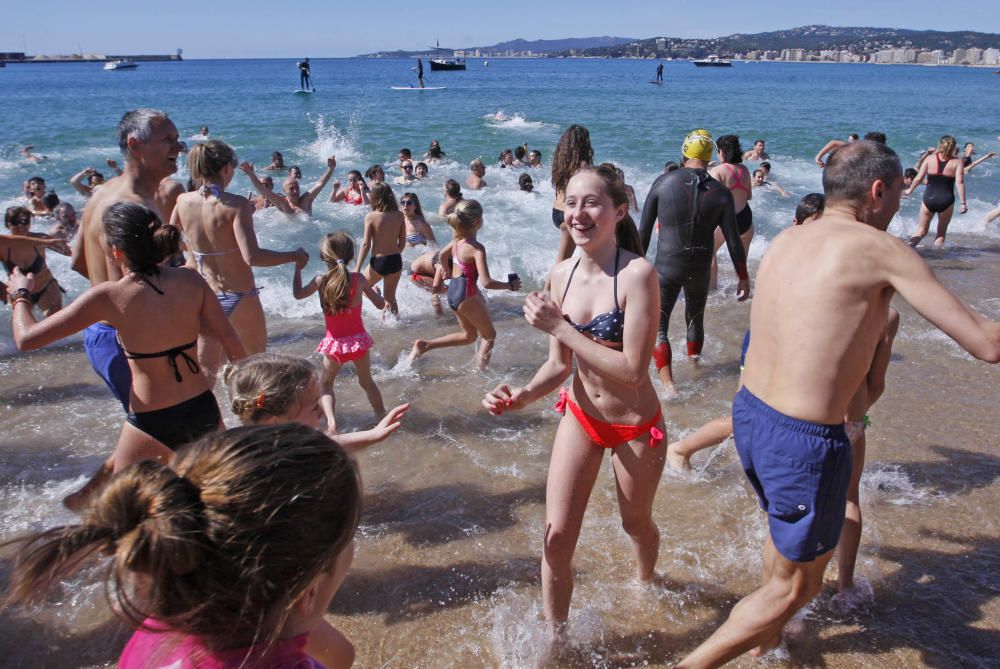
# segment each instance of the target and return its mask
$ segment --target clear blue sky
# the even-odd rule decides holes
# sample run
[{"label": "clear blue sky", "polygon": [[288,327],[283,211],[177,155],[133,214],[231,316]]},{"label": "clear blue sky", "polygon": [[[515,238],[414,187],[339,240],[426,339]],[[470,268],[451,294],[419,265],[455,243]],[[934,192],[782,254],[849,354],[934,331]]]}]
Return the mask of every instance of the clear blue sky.
[{"label": "clear blue sky", "polygon": [[13,0],[2,9],[0,51],[27,51],[32,54],[85,52],[110,53],[170,53],[181,47],[188,58],[265,57],[336,57],[389,49],[419,50],[439,39],[442,45],[453,47],[488,45],[515,38],[552,39],[606,35],[641,38],[658,36],[703,37],[775,30],[811,24],[1000,32],[1000,4],[993,0],[914,0],[907,2],[852,0],[821,4],[799,0],[721,1],[715,3],[665,0],[577,0],[571,3],[540,0],[495,0],[491,2],[370,0],[358,2],[295,0],[286,3],[236,0],[153,2],[138,0],[67,1]]}]

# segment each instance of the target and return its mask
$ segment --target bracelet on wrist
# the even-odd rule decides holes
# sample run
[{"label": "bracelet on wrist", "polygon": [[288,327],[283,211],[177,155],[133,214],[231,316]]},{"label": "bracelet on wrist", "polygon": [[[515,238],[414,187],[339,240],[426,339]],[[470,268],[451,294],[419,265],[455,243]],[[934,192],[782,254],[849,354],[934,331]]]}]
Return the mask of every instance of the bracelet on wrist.
[{"label": "bracelet on wrist", "polygon": [[10,293],[13,298],[22,298],[26,299],[30,298],[30,291],[26,288],[18,288]]},{"label": "bracelet on wrist", "polygon": [[21,296],[17,296],[12,298],[10,304],[12,310],[18,303],[23,303],[31,307],[31,302],[30,298]]}]

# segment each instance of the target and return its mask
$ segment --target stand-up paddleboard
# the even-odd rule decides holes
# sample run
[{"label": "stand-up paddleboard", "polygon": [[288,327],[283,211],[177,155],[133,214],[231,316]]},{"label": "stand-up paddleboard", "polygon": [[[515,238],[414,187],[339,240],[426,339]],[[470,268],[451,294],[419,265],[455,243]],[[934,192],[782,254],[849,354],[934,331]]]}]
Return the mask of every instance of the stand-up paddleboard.
[{"label": "stand-up paddleboard", "polygon": [[304,94],[311,94],[315,92],[315,89],[310,90],[296,89],[293,93],[297,95]]},{"label": "stand-up paddleboard", "polygon": [[446,86],[427,86],[423,88],[412,86],[394,86],[390,87],[392,90],[413,91],[430,91],[443,90],[447,88]]},{"label": "stand-up paddleboard", "polygon": [[663,82],[661,81],[650,80],[649,83],[656,85],[663,85]]}]

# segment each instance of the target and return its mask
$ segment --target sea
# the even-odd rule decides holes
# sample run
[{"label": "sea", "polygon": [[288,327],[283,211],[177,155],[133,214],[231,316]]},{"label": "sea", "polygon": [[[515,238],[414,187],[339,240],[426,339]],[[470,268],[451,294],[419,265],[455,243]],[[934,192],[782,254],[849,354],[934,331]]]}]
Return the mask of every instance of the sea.
[{"label": "sea", "polygon": [[[16,205],[23,180],[37,174],[77,209],[85,204],[67,182],[74,172],[118,158],[114,127],[128,108],[153,107],[167,111],[189,144],[202,126],[260,167],[277,151],[302,170],[307,185],[319,177],[328,156],[337,156],[336,179],[378,163],[397,177],[397,151],[407,146],[419,157],[436,138],[448,156],[410,191],[417,193],[440,240],[450,238],[447,226],[434,215],[448,177],[463,182],[473,158],[486,162],[488,189],[472,194],[486,210],[482,233],[493,275],[521,274],[523,293],[489,292],[489,307],[499,335],[489,371],[474,372],[472,346],[429,353],[414,366],[405,359],[413,340],[456,330],[451,312],[435,315],[425,291],[402,281],[399,318],[384,321],[366,304],[365,322],[375,341],[374,372],[387,404],[413,403],[403,427],[394,437],[358,455],[366,496],[354,566],[329,610],[328,619],[355,642],[359,668],[536,667],[547,645],[539,578],[548,456],[559,417],[546,399],[518,413],[493,418],[479,406],[483,394],[500,382],[524,383],[546,357],[546,338],[526,324],[520,310],[527,291],[540,288],[557,252],[548,164],[560,133],[574,122],[588,127],[597,159],[620,165],[641,202],[666,161],[678,159],[683,138],[693,128],[740,135],[744,149],[765,138],[775,180],[791,195],[757,189],[752,204],[757,233],[750,250],[751,273],[776,234],[789,225],[799,196],[822,189],[814,154],[828,140],[881,130],[908,167],[944,133],[976,144],[979,156],[1000,148],[1000,78],[987,69],[824,64],[735,63],[731,68],[699,69],[686,62],[667,62],[663,86],[651,85],[657,64],[647,60],[470,59],[466,72],[425,72],[435,91],[391,90],[416,83],[411,60],[314,59],[315,94],[299,95],[295,60],[200,60],[142,63],[133,71],[103,71],[100,64],[10,65],[0,71],[0,205]],[[996,667],[1000,662],[1000,412],[1000,371],[974,359],[897,297],[902,319],[883,398],[872,409],[861,498],[865,522],[854,595],[834,598],[835,565],[821,594],[792,621],[781,647],[762,661],[768,667]],[[576,580],[566,667],[669,667],[719,627],[735,603],[758,586],[766,523],[729,440],[695,457],[692,476],[664,473],[653,512],[663,537],[655,585],[637,586],[629,542],[621,527],[610,460],[594,486],[575,558]],[[0,541],[74,521],[59,500],[84,482],[113,449],[122,423],[122,411],[87,364],[79,334],[34,353],[19,354],[11,342],[9,309],[0,309]],[[36,609],[0,611],[0,667],[112,667],[130,631],[115,621],[103,597],[101,563],[65,580]],[[670,441],[729,411],[750,304],[735,302],[735,274],[721,251],[721,289],[709,299],[702,364],[675,363],[679,398],[663,404]],[[933,250],[930,235],[919,252],[940,280],[975,310],[1000,320],[1000,227],[983,222],[1000,198],[1000,158],[978,166],[967,178],[969,213],[955,216],[944,249]],[[269,326],[269,349],[311,358],[325,330],[318,301],[292,299],[290,266],[255,270]],[[288,218],[271,209],[254,217],[261,246],[278,249],[305,247],[313,255],[308,270],[319,272],[319,236],[341,228],[360,238],[364,210],[327,201],[323,193],[310,218]],[[371,426],[373,417],[351,369],[337,379],[339,421],[349,430]],[[499,152],[526,143],[542,152],[543,169],[499,169]],[[88,287],[63,257],[50,252],[47,259],[71,300]],[[888,232],[906,238],[916,227],[920,193],[904,201]],[[683,347],[683,309],[677,308],[670,328],[675,352]],[[26,164],[18,150],[29,143],[48,160]],[[529,170],[536,193],[518,192],[518,176]],[[0,585],[7,584],[10,550],[0,553]],[[222,387],[216,390],[229,424],[236,425]],[[241,173],[229,188],[245,194],[251,186]],[[757,667],[761,662],[743,656],[732,667]]]}]

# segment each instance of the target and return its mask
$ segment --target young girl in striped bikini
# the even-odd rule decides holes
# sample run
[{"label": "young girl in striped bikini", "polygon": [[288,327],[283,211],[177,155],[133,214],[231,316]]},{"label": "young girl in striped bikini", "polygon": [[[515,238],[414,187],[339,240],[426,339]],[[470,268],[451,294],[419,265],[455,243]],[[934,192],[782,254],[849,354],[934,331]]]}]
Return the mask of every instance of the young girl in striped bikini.
[{"label": "young girl in striped bikini", "polygon": [[371,375],[370,350],[374,344],[362,321],[362,294],[380,309],[385,309],[387,305],[380,294],[372,287],[361,273],[348,271],[348,264],[354,259],[354,242],[345,231],[339,230],[324,237],[320,249],[321,257],[328,267],[326,272],[315,277],[303,286],[301,274],[304,263],[296,265],[293,280],[293,295],[300,300],[318,292],[328,331],[316,350],[324,355],[320,402],[330,430],[336,431],[334,380],[344,365],[353,361],[359,383],[365,392],[376,415],[381,419],[386,413],[381,394]]},{"label": "young girl in striped bikini", "polygon": [[[661,537],[652,516],[652,505],[665,462],[664,421],[659,400],[649,376],[649,363],[655,343],[658,323],[659,279],[654,267],[641,256],[638,233],[630,216],[628,195],[623,182],[612,166],[583,167],[568,181],[565,193],[565,229],[582,254],[557,263],[552,273],[552,295],[532,292],[523,308],[529,324],[549,335],[549,358],[523,388],[502,384],[486,395],[483,404],[493,415],[522,408],[560,388],[557,410],[565,412],[555,435],[547,481],[546,518],[542,564],[542,588],[545,614],[557,644],[565,631],[573,588],[572,560],[588,501],[606,452],[611,451],[623,527],[633,543],[639,581],[652,581]],[[571,391],[560,387],[572,374]]]}]

